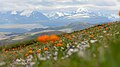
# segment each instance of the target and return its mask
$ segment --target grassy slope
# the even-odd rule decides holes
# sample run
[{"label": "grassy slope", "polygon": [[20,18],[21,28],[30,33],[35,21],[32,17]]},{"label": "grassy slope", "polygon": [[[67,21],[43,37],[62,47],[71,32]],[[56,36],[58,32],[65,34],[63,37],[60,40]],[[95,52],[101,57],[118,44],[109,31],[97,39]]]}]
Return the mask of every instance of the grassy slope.
[{"label": "grassy slope", "polygon": [[[80,43],[84,41],[86,41],[88,42],[90,47],[87,47],[83,52],[82,56],[78,54],[80,53],[79,52],[72,54],[73,55],[68,58],[63,59],[65,60],[59,59],[56,61],[55,61],[52,59],[44,61],[40,61],[37,57],[36,51],[39,49],[41,49],[41,53],[44,54],[43,48],[46,47],[48,47],[50,52],[52,53],[55,50],[51,47],[53,47],[53,44],[50,43],[46,44],[42,44],[36,41],[37,40],[26,41],[21,43],[9,45],[10,46],[2,46],[0,50],[0,62],[6,62],[6,66],[11,64],[16,58],[20,58],[24,59],[26,58],[25,55],[27,53],[29,53],[29,50],[32,46],[33,52],[33,54],[32,54],[34,58],[32,61],[34,62],[38,62],[34,65],[37,67],[41,66],[42,67],[75,67],[119,67],[120,65],[120,52],[119,54],[120,48],[120,22],[114,22],[116,23],[111,23],[109,26],[108,24],[102,25],[98,25],[84,30],[78,31],[76,31],[72,33],[67,34],[59,35],[62,41],[63,47],[65,48],[68,43],[72,45],[73,46],[77,46]],[[63,53],[65,53],[65,51],[58,51],[59,53],[59,57],[63,56]],[[93,43],[90,42],[90,40],[97,40],[97,42]],[[67,38],[63,35],[66,35],[72,38],[72,40],[68,38]],[[56,47],[60,50],[62,49],[60,47]],[[106,28],[109,28],[109,30],[106,30]],[[75,44],[76,41],[78,44]],[[102,26],[101,28],[99,27]],[[4,48],[6,49],[3,49]],[[67,48],[66,49],[67,51]]]}]

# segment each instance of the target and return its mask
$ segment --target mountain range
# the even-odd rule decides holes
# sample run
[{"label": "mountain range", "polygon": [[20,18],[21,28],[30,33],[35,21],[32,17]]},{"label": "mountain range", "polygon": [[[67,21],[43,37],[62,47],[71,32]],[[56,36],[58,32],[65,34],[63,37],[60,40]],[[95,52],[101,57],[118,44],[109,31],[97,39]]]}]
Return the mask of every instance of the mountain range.
[{"label": "mountain range", "polygon": [[26,10],[20,12],[16,11],[0,12],[0,24],[27,24],[38,23],[42,25],[49,26],[58,26],[67,24],[75,22],[80,22],[78,21],[82,22],[95,23],[105,22],[109,21],[118,20],[119,16],[118,17],[116,13],[115,15],[115,11],[110,10],[104,11],[106,10],[102,10],[102,11],[98,9],[99,10],[95,10],[88,8],[78,8],[77,10],[71,11],[52,11],[45,13],[44,11],[36,10],[32,11]]},{"label": "mountain range", "polygon": [[[59,27],[57,28],[67,25],[74,23],[72,24],[77,24],[77,22],[84,22],[90,24],[97,24],[107,22],[115,21],[120,20],[119,16],[117,16],[117,11],[113,10],[106,10],[108,9],[104,10],[100,9],[88,8],[79,8],[71,11],[68,10],[64,11],[59,11],[61,10],[57,11],[55,10],[46,12],[44,11],[36,10],[32,11],[28,10],[20,11],[12,11],[4,12],[0,12],[0,22],[1,26],[2,24],[6,25],[4,24],[10,25],[8,24],[12,25],[13,23],[13,25],[17,24],[15,28],[15,29],[12,27],[11,29],[7,28],[3,29],[5,28],[0,28],[1,29],[0,32],[5,32],[2,30],[8,30],[12,32],[13,30],[13,28],[15,32],[16,29],[16,31],[20,30],[20,32],[23,28],[23,32],[25,32],[25,28],[27,32],[29,30],[27,29],[24,27],[17,28],[17,25],[21,24],[25,25],[23,24],[32,24],[41,25],[43,27],[47,26],[48,28],[55,27]],[[38,26],[35,27],[39,29],[41,28],[38,28]]]}]

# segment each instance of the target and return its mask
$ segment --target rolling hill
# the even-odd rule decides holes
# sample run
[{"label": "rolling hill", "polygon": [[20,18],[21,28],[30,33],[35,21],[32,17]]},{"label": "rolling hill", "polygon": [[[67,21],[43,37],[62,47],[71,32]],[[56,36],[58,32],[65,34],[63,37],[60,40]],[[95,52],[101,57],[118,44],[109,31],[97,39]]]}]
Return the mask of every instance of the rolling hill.
[{"label": "rolling hill", "polygon": [[[5,45],[0,47],[0,66],[19,66],[38,67],[77,67],[119,67],[120,61],[120,53],[118,52],[120,47],[119,43],[120,43],[120,24],[119,20],[118,22],[111,22],[104,24],[95,25],[93,26],[82,30],[76,31],[69,33],[65,33],[58,35],[51,35],[55,37],[52,38],[56,38],[60,39],[53,42],[49,41],[49,40],[47,41],[46,37],[43,36],[43,38],[42,41],[38,41],[36,38],[32,40],[19,42],[15,44]],[[46,39],[46,41],[43,40],[44,39]],[[71,25],[70,26],[71,28]]]}]

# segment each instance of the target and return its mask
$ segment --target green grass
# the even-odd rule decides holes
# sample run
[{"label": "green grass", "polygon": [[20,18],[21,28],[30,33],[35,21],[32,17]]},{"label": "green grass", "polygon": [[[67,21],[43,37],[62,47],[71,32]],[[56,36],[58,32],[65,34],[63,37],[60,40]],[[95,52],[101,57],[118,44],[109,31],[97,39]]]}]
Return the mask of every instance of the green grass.
[{"label": "green grass", "polygon": [[[59,49],[58,52],[58,59],[57,61],[53,60],[53,58],[51,55],[51,59],[44,61],[39,60],[39,58],[37,56],[36,51],[39,49],[41,49],[41,54],[44,55],[45,55],[45,51],[43,49],[44,47],[48,47],[50,49],[48,50],[51,54],[52,53],[56,50],[53,48],[53,44],[49,43],[45,44],[43,44],[37,41],[36,39],[27,41],[21,42],[18,43],[5,46],[1,46],[0,49],[0,62],[4,62],[7,64],[3,66],[10,67],[13,62],[13,61],[20,58],[25,59],[26,59],[25,54],[30,52],[29,51],[29,50],[32,46],[33,52],[33,54],[31,54],[33,57],[32,62],[36,62],[35,63],[34,67],[119,67],[120,65],[120,52],[119,54],[120,48],[120,22],[115,22],[113,23],[109,24],[111,25],[105,24],[104,27],[101,23],[101,25],[97,25],[83,30],[77,31],[67,34],[68,36],[72,37],[72,40],[65,37],[66,34],[60,35],[59,36],[63,43],[62,43],[65,50],[61,51],[61,47],[56,47]],[[82,51],[83,52],[83,56],[82,56],[78,54],[80,52],[74,53],[69,57],[64,59],[59,59],[63,56],[64,56],[67,50],[66,47],[67,44],[71,44],[72,46],[76,46],[79,44],[75,44],[75,42],[80,43],[84,41],[88,41],[90,47],[89,47]],[[97,40],[97,42],[93,43],[90,42],[90,40]],[[22,66],[24,65],[15,65],[15,67]],[[97,28],[100,26],[102,26],[102,28],[100,29]],[[92,35],[94,35],[94,37],[89,37]],[[109,28],[109,30],[106,30],[106,28]],[[12,54],[15,52],[16,52],[16,54]],[[7,50],[8,52],[4,51]],[[103,32],[106,31],[105,33]]]}]

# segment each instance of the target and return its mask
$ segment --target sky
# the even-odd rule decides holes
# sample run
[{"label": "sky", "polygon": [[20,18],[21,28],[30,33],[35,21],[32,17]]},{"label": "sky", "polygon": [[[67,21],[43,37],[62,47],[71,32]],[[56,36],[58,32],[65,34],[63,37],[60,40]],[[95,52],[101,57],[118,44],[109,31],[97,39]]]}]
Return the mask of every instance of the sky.
[{"label": "sky", "polygon": [[32,10],[49,10],[60,9],[64,9],[74,7],[72,8],[77,7],[88,6],[100,8],[110,9],[119,10],[120,8],[120,0],[0,0],[0,11],[17,11]]}]

